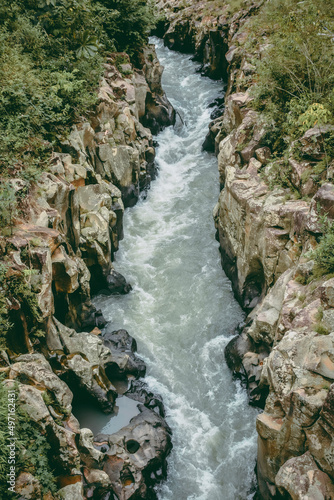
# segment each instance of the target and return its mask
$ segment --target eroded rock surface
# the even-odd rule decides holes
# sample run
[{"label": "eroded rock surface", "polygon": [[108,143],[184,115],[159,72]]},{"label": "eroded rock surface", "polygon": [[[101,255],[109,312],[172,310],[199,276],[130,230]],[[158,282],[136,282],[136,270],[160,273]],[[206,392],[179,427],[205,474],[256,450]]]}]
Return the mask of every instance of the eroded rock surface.
[{"label": "eroded rock surface", "polygon": [[[247,41],[252,34],[250,18],[261,8],[261,2],[245,2],[242,9],[233,16],[228,15],[227,6],[188,1],[162,0],[157,4],[168,20],[159,26],[166,45],[173,49],[194,53],[202,65],[202,71],[212,77],[225,77],[227,82],[223,113],[214,115],[203,147],[217,154],[221,193],[213,212],[224,270],[230,279],[237,299],[248,314],[245,325],[227,347],[225,354],[229,367],[246,383],[251,403],[265,409],[257,418],[257,429],[259,437],[257,473],[260,499],[287,498],[333,498],[333,390],[334,346],[333,342],[334,320],[333,279],[314,277],[314,263],[309,256],[323,232],[320,216],[325,216],[331,223],[334,216],[334,202],[331,167],[317,179],[312,169],[325,157],[323,137],[332,132],[332,125],[310,128],[290,145],[287,169],[273,159],[273,153],[266,144],[269,124],[252,106],[252,85],[256,85],[256,59],[260,59],[268,42],[265,35],[258,41],[257,48],[250,54]],[[282,177],[287,170],[291,188],[285,187]]]},{"label": "eroded rock surface", "polygon": [[[146,365],[136,354],[136,342],[125,330],[101,332],[107,323],[91,302],[91,293],[123,294],[131,292],[131,286],[112,264],[123,233],[123,208],[133,206],[155,176],[153,134],[174,122],[175,114],[161,87],[162,68],[157,59],[153,46],[148,46],[142,55],[141,68],[134,68],[126,54],[122,55],[129,63],[117,65],[117,54],[110,54],[104,66],[105,70],[99,89],[97,109],[90,119],[76,124],[62,146],[62,151],[54,153],[49,166],[24,201],[24,213],[15,226],[10,237],[0,237],[0,255],[8,267],[7,278],[13,280],[17,293],[8,294],[8,309],[11,323],[7,349],[1,351],[0,362],[6,387],[16,389],[17,401],[27,420],[41,438],[51,445],[52,452],[41,450],[39,459],[48,463],[56,480],[54,490],[46,492],[44,488],[45,477],[39,478],[32,469],[20,471],[16,478],[16,490],[22,499],[51,500],[56,499],[117,498],[154,498],[153,486],[165,477],[167,456],[171,448],[170,431],[160,415],[164,414],[161,397],[152,394],[139,378],[145,375]],[[140,416],[116,436],[105,436],[112,444],[114,454],[107,455],[95,448],[92,431],[82,428],[72,412],[73,396],[108,413],[113,411],[117,395],[128,389],[130,397],[142,403]],[[141,451],[136,453],[125,448],[125,443],[132,437],[140,443]],[[22,190],[26,187],[23,180],[15,184],[15,189]],[[125,390],[116,389],[121,381]],[[128,474],[136,480],[129,483]],[[123,466],[119,469],[118,460],[122,460]]]}]

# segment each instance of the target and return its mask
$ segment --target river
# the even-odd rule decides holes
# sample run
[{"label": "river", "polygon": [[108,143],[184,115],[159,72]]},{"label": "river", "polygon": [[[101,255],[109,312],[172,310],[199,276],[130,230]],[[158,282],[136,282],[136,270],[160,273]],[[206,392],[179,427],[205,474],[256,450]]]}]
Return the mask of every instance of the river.
[{"label": "river", "polygon": [[156,161],[160,171],[145,199],[126,211],[124,225],[125,238],[116,257],[115,268],[124,275],[134,288],[128,296],[98,297],[95,302],[115,329],[124,328],[137,339],[139,355],[146,361],[148,369],[147,381],[150,387],[163,396],[167,414],[167,421],[173,432],[173,450],[169,458],[168,480],[158,489],[159,500],[231,500],[253,498],[250,489],[253,481],[256,452],[255,409],[248,406],[246,393],[238,381],[233,381],[224,359],[224,349],[233,334],[234,328],[243,318],[243,313],[233,296],[230,283],[222,271],[212,216],[212,210],[220,194],[216,157],[201,150],[210,118],[209,104],[221,92],[222,84],[200,76],[196,71],[196,65],[189,56],[169,51],[160,40],[154,39],[159,59],[164,66],[163,86],[170,100],[182,117],[176,127],[169,127],[157,136],[158,145]]}]

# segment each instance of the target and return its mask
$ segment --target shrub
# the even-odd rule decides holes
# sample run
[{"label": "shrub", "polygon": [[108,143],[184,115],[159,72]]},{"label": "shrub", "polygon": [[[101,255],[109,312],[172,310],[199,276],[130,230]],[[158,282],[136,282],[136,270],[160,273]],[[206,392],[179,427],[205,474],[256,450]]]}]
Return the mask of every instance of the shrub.
[{"label": "shrub", "polygon": [[[108,51],[127,50],[132,56],[142,47],[155,21],[152,4],[145,0],[51,0],[34,1],[2,0],[0,8],[0,113],[2,118],[0,126],[0,176],[22,175],[29,168],[46,168],[51,148],[58,148],[72,125],[90,112],[96,101],[98,83],[103,71],[103,58]],[[33,180],[27,175],[29,181]]]},{"label": "shrub", "polygon": [[[16,452],[16,461],[17,473],[24,471],[30,472],[37,478],[41,485],[42,493],[45,494],[48,492],[55,493],[56,489],[55,479],[53,473],[50,463],[49,454],[51,448],[47,441],[46,436],[41,433],[30,420],[28,415],[20,406],[16,404],[15,422]],[[8,391],[2,375],[0,382],[0,444],[2,452],[0,456],[0,498],[16,498],[17,494],[11,494],[8,490],[7,478],[8,468],[8,443],[9,433],[7,415],[8,417]],[[15,391],[17,394],[17,386]]]},{"label": "shrub", "polygon": [[9,228],[11,234],[12,233],[12,229],[17,209],[16,204],[16,200],[15,189],[8,183],[0,185],[0,228]]},{"label": "shrub", "polygon": [[330,333],[327,327],[321,323],[317,323],[314,327],[314,331],[321,335],[328,335]]},{"label": "shrub", "polygon": [[[257,44],[259,39],[265,40],[267,45],[262,57],[257,66],[258,81],[254,89],[255,100],[254,105],[275,120],[279,126],[281,136],[285,134],[299,136],[302,132],[316,124],[322,124],[333,121],[334,105],[333,85],[334,81],[334,69],[332,64],[334,53],[333,35],[334,31],[334,4],[324,0],[296,2],[295,0],[272,0],[265,4],[259,15],[255,17],[252,24],[253,37],[253,44]],[[284,143],[279,146],[284,150]]]},{"label": "shrub", "polygon": [[15,338],[15,322],[8,308],[8,300],[18,302],[22,311],[26,318],[29,338],[33,341],[37,338],[44,335],[43,321],[38,303],[36,294],[32,289],[29,278],[32,272],[27,273],[16,271],[12,272],[6,264],[0,262],[0,348],[6,347],[9,334],[14,334],[10,336]]},{"label": "shrub", "polygon": [[326,274],[334,272],[334,233],[333,232],[324,235],[321,239],[317,247],[314,252],[314,258],[316,265],[317,271],[321,274]]},{"label": "shrub", "polygon": [[311,256],[315,262],[314,273],[313,271],[314,277],[319,277],[325,274],[329,274],[334,273],[334,221],[328,219],[327,214],[319,217],[322,234],[319,241],[318,245],[312,253]]}]

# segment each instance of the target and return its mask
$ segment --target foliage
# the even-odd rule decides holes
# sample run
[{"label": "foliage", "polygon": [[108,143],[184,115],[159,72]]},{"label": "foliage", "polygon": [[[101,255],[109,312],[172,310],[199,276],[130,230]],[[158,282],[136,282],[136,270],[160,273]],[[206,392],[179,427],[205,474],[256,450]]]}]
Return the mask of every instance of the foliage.
[{"label": "foliage", "polygon": [[27,273],[11,270],[8,265],[0,262],[0,348],[6,346],[8,334],[15,329],[8,307],[9,305],[8,300],[17,302],[27,319],[31,341],[38,337],[44,336],[44,332],[41,326],[43,321],[38,303],[36,294],[34,292],[30,283],[30,277],[31,273]]},{"label": "foliage", "polygon": [[152,4],[146,0],[42,0],[3,0],[0,5],[0,113],[2,118],[0,126],[0,174],[2,178],[26,175],[28,182],[34,181],[33,173],[46,167],[52,148],[58,148],[72,125],[84,114],[88,114],[96,102],[98,82],[103,71],[103,59],[109,51],[126,50],[133,55],[147,41],[147,36],[155,21]]},{"label": "foliage", "polygon": [[9,268],[6,265],[0,262],[0,349],[6,345],[6,340],[7,334],[12,327],[13,326],[9,318],[8,310],[7,295],[6,297],[7,289],[6,275]]},{"label": "foliage", "polygon": [[8,401],[6,388],[3,382],[3,376],[1,376],[0,383],[0,445],[2,452],[0,455],[0,493],[7,493],[7,487],[1,485],[5,485],[7,480],[6,475],[8,471],[8,466],[7,462],[8,458],[8,452],[6,446],[8,443],[8,439],[9,435],[8,431],[7,410]]},{"label": "foliage", "polygon": [[317,323],[314,327],[314,331],[321,335],[328,335],[330,333],[327,327],[322,323]]},{"label": "foliage", "polygon": [[113,41],[118,52],[126,51],[131,55],[140,47],[144,45],[150,32],[153,28],[157,20],[155,16],[154,7],[154,2],[150,0],[99,0],[105,11],[105,18],[103,24],[104,31],[109,39]]},{"label": "foliage", "polygon": [[[51,448],[47,441],[46,436],[42,434],[36,427],[22,407],[16,403],[15,422],[14,434],[17,439],[16,444],[16,464],[17,472],[26,471],[32,473],[40,483],[43,494],[49,492],[54,493],[56,489],[55,479],[50,465],[49,454]],[[9,432],[7,416],[8,414],[8,390],[2,375],[0,382],[0,444],[2,452],[0,456],[0,498],[13,498],[17,495],[12,495],[8,490],[7,478],[8,468],[8,444]],[[16,383],[15,388],[16,395],[18,392],[18,387]]]},{"label": "foliage", "polygon": [[22,408],[18,408],[18,426],[19,434],[21,438],[20,442],[19,469],[27,471],[33,474],[37,479],[41,485],[42,493],[50,492],[54,494],[57,489],[56,486],[56,482],[50,463],[49,455],[51,450],[51,445],[47,442],[47,438],[36,428]]},{"label": "foliage", "polygon": [[320,274],[325,274],[334,272],[334,229],[329,233],[324,235],[321,239],[319,244],[314,252],[314,259],[316,263],[317,269],[322,273]]},{"label": "foliage", "polygon": [[5,183],[7,184],[1,185],[0,194],[0,228],[9,228],[12,232],[13,220],[16,214],[16,200],[15,189],[9,183]]},{"label": "foliage", "polygon": [[318,245],[314,251],[312,257],[315,262],[315,270],[314,275],[317,277],[330,273],[334,273],[334,223],[325,216],[323,216],[320,221],[322,228],[323,235],[320,240]]},{"label": "foliage", "polygon": [[323,125],[328,123],[331,118],[331,112],[323,105],[319,103],[312,103],[309,107],[304,113],[299,116],[298,120],[299,130],[303,132],[317,125]]},{"label": "foliage", "polygon": [[[334,121],[334,95],[333,91],[334,75],[333,59],[334,53],[333,33],[334,29],[334,4],[321,0],[305,0],[301,3],[294,0],[272,0],[265,4],[259,15],[254,18],[252,28],[252,43],[257,45],[259,39],[265,43],[261,59],[257,64],[257,84],[254,88],[254,106],[276,122],[281,137],[285,135],[297,137],[308,128]],[[284,151],[284,143],[280,142],[279,147]]]}]

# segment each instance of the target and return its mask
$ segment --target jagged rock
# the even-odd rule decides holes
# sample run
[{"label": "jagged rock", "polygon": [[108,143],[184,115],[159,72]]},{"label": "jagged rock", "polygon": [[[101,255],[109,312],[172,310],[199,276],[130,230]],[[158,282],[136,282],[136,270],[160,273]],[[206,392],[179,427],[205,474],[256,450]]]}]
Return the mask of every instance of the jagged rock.
[{"label": "jagged rock", "polygon": [[137,115],[137,119],[141,119],[145,116],[146,108],[146,97],[149,90],[148,84],[146,79],[144,75],[136,71],[135,76],[135,95]]},{"label": "jagged rock", "polygon": [[334,307],[334,278],[331,278],[323,283],[320,289],[321,291],[321,297],[324,302],[326,302],[327,306]]},{"label": "jagged rock", "polygon": [[84,469],[84,477],[87,484],[85,487],[85,496],[88,498],[103,498],[105,494],[109,492],[111,488],[111,482],[109,477],[104,471],[95,469]]},{"label": "jagged rock", "polygon": [[202,146],[203,150],[211,152],[215,152],[216,148],[216,138],[219,133],[222,140],[223,139],[222,134],[223,136],[222,128],[223,126],[222,117],[220,116],[213,121],[209,124],[209,131]]},{"label": "jagged rock", "polygon": [[132,380],[129,388],[124,395],[130,398],[140,402],[146,407],[158,413],[163,419],[165,416],[165,414],[163,402],[161,396],[158,395],[151,392],[147,384],[141,380]]},{"label": "jagged rock", "polygon": [[111,329],[109,325],[104,330],[103,338],[105,343],[108,343],[108,348],[112,347],[117,350],[130,352],[133,353],[137,351],[137,343],[135,339],[129,335],[127,331],[123,329],[115,331]]},{"label": "jagged rock", "polygon": [[[307,196],[314,195],[317,190],[317,186],[313,179],[311,175],[312,171],[312,165],[308,162],[297,162],[294,158],[289,158],[289,162],[291,169],[291,181],[294,186],[298,189],[302,196]],[[309,178],[305,181],[305,174],[309,174]]]},{"label": "jagged rock", "polygon": [[16,358],[15,363],[10,366],[9,374],[9,378],[20,381],[23,383],[29,381],[34,385],[47,389],[54,397],[65,411],[70,412],[73,395],[67,385],[54,374],[49,363],[42,354],[35,353],[20,356]]},{"label": "jagged rock", "polygon": [[[300,253],[300,247],[294,233],[303,231],[307,221],[309,208],[307,202],[301,201],[285,202],[282,191],[270,192],[268,188],[257,173],[257,168],[250,168],[239,170],[237,166],[231,164],[234,160],[233,146],[229,151],[231,158],[224,171],[225,187],[221,193],[215,219],[223,258],[222,263],[225,270],[232,282],[233,288],[241,304],[249,310],[255,307],[261,300],[268,287],[273,285],[279,276],[291,267]],[[222,148],[229,136],[220,143]]]},{"label": "jagged rock", "polygon": [[[323,472],[327,473],[334,481],[334,425],[333,421],[334,407],[334,386],[333,383],[330,387],[327,397],[321,410],[319,418],[312,427],[306,430],[307,442],[308,448],[312,455]],[[333,365],[333,352],[331,352],[332,362]],[[325,381],[324,386],[327,385]],[[331,363],[328,359],[327,362]]]},{"label": "jagged rock", "polygon": [[82,462],[89,468],[98,469],[100,468],[104,459],[104,454],[98,450],[94,446],[94,436],[91,430],[86,428],[80,429],[80,434],[77,439],[78,443],[78,448]]},{"label": "jagged rock", "polygon": [[79,286],[78,275],[78,270],[75,261],[69,257],[65,250],[63,246],[59,246],[55,251],[52,256],[52,267],[53,273],[52,280],[53,280],[56,292],[66,293],[73,293],[77,290]]},{"label": "jagged rock", "polygon": [[103,340],[99,337],[95,335],[87,333],[78,333],[68,328],[54,320],[56,326],[59,340],[62,347],[62,353],[57,353],[58,357],[53,359],[53,363],[54,369],[58,370],[65,376],[68,383],[75,390],[81,389],[87,395],[95,399],[104,411],[109,412],[113,410],[115,400],[117,396],[116,390],[106,375],[107,368],[114,365],[115,361],[109,349],[103,345]]},{"label": "jagged rock", "polygon": [[251,337],[256,344],[263,344],[268,347],[272,345],[275,339],[277,326],[279,321],[284,299],[286,287],[294,271],[288,270],[281,276],[270,290],[263,300],[253,311],[250,316],[255,318],[252,324],[247,330],[247,335]]},{"label": "jagged rock", "polygon": [[27,472],[22,472],[18,477],[15,483],[15,491],[22,499],[27,500],[36,500],[42,497],[41,486],[39,482],[36,477],[34,477],[31,473]]},{"label": "jagged rock", "polygon": [[103,470],[109,475],[114,493],[120,498],[129,498],[134,495],[138,498],[150,498],[150,489],[166,475],[166,458],[171,449],[170,430],[165,422],[156,413],[142,407],[142,413],[132,419],[129,425],[111,436],[100,435],[95,437],[95,444],[98,448],[100,443],[108,442],[107,450],[104,454],[104,461]]},{"label": "jagged rock", "polygon": [[325,125],[323,126],[317,126],[306,131],[302,138],[300,139],[301,147],[301,152],[303,156],[312,160],[322,160],[326,154],[324,150],[324,138],[330,134],[334,132],[334,126],[330,125]]},{"label": "jagged rock", "polygon": [[38,202],[45,207],[48,218],[48,225],[61,232],[67,237],[74,250],[78,249],[79,239],[79,232],[78,209],[75,195],[75,190],[74,186],[63,178],[54,175],[50,173],[42,173],[39,185],[42,191],[42,195]]},{"label": "jagged rock", "polygon": [[117,223],[117,216],[113,209],[115,201],[122,212],[123,210],[121,195],[118,189],[106,182],[100,184],[90,185],[78,188],[77,192],[80,209],[80,214],[81,234],[83,239],[81,243],[82,254],[86,264],[91,271],[91,286],[95,289],[102,285],[111,270],[111,261],[112,253],[115,249],[112,243],[111,234]]},{"label": "jagged rock", "polygon": [[250,404],[263,408],[267,396],[267,392],[266,388],[261,386],[261,377],[264,359],[269,355],[269,351],[267,347],[262,345],[256,345],[247,334],[245,329],[242,333],[232,339],[227,345],[225,349],[225,358],[228,366],[236,377],[240,378],[246,385],[249,397]]},{"label": "jagged rock", "polygon": [[275,347],[265,362],[262,377],[266,379],[266,384],[270,386],[270,390],[265,407],[265,413],[259,416],[257,422],[257,428],[259,435],[258,460],[260,493],[266,498],[269,493],[273,496],[275,490],[274,479],[279,469],[287,459],[299,455],[301,451],[305,451],[305,434],[304,429],[314,424],[325,401],[327,394],[324,384],[324,379],[314,371],[314,367],[319,363],[315,360],[318,347],[318,338],[315,332],[305,333],[289,330]]},{"label": "jagged rock", "polygon": [[163,94],[162,82],[163,67],[160,63],[157,56],[154,44],[149,44],[143,49],[144,59],[144,68],[145,78],[148,83],[151,92],[156,93],[160,95]]},{"label": "jagged rock", "polygon": [[129,376],[140,377],[144,376],[146,371],[145,363],[135,355],[136,344],[133,338],[124,330],[114,331],[106,331],[103,337],[89,333],[78,333],[62,325],[58,321],[54,320],[55,327],[53,333],[53,337],[49,339],[49,344],[54,350],[51,359],[53,368],[63,374],[70,386],[75,391],[79,388],[96,400],[104,411],[112,411],[117,393],[112,382]]},{"label": "jagged rock", "polygon": [[129,293],[132,289],[131,285],[127,282],[123,275],[114,270],[113,269],[107,277],[107,284],[108,288],[106,290],[104,289],[99,292],[107,295],[112,294],[125,294]]},{"label": "jagged rock", "polygon": [[78,483],[71,484],[64,487],[59,490],[58,489],[57,495],[59,499],[60,500],[84,500],[84,496],[83,483],[81,482],[76,482]]},{"label": "jagged rock", "polygon": [[176,114],[174,109],[169,101],[165,95],[160,95],[148,94],[146,101],[146,113],[145,118],[143,122],[145,126],[151,129],[153,134],[157,134],[164,128],[171,125],[174,125],[176,120]]},{"label": "jagged rock", "polygon": [[133,206],[137,200],[139,195],[139,173],[140,169],[139,152],[135,149],[129,146],[124,145],[120,145],[116,147],[112,147],[108,144],[101,144],[98,149],[98,156],[103,165],[104,170],[108,177],[120,190],[122,194],[122,198],[125,206]]},{"label": "jagged rock", "polygon": [[264,147],[256,150],[255,149],[255,154],[258,161],[259,161],[263,164],[267,164],[271,156],[271,152],[269,148],[268,147]]},{"label": "jagged rock", "polygon": [[332,219],[334,219],[334,188],[333,184],[325,183],[321,187],[316,193],[312,201],[313,206],[318,210],[320,209],[321,213],[327,216]]},{"label": "jagged rock", "polygon": [[109,332],[107,327],[103,337],[103,343],[110,351],[112,358],[112,362],[109,362],[106,369],[108,376],[111,380],[123,378],[131,375],[137,378],[145,376],[146,370],[146,365],[141,359],[134,354],[137,349],[136,341],[130,336],[126,330],[110,331]]},{"label": "jagged rock", "polygon": [[287,493],[292,500],[302,500],[306,499],[323,500],[334,498],[334,486],[329,477],[318,468],[310,453],[308,452],[299,457],[292,458],[285,463],[280,469],[276,477],[275,481],[281,495],[285,497]]},{"label": "jagged rock", "polygon": [[[29,418],[39,429],[42,434],[47,436],[52,441],[53,445],[52,466],[69,473],[76,470],[80,465],[79,454],[75,444],[75,435],[78,431],[78,424],[75,418],[70,414],[71,408],[62,405],[63,400],[55,391],[51,392],[49,383],[43,386],[38,377],[31,378],[30,374],[27,370],[23,373],[22,369],[16,380],[23,380],[36,385],[30,385],[20,382],[18,384],[18,401],[21,408],[25,411]],[[52,402],[47,407],[43,396],[46,395]],[[68,389],[63,382],[58,379],[60,383]],[[6,383],[10,384],[12,380],[6,380]],[[53,373],[52,378],[57,378]],[[38,361],[35,359],[32,363]]]},{"label": "jagged rock", "polygon": [[145,114],[142,118],[142,123],[151,130],[153,134],[156,134],[164,128],[175,124],[176,114],[174,109],[162,88],[161,81],[163,69],[159,62],[156,54],[154,45],[149,44],[144,50],[145,63],[144,68],[145,76],[149,86],[148,92],[146,93]]}]

